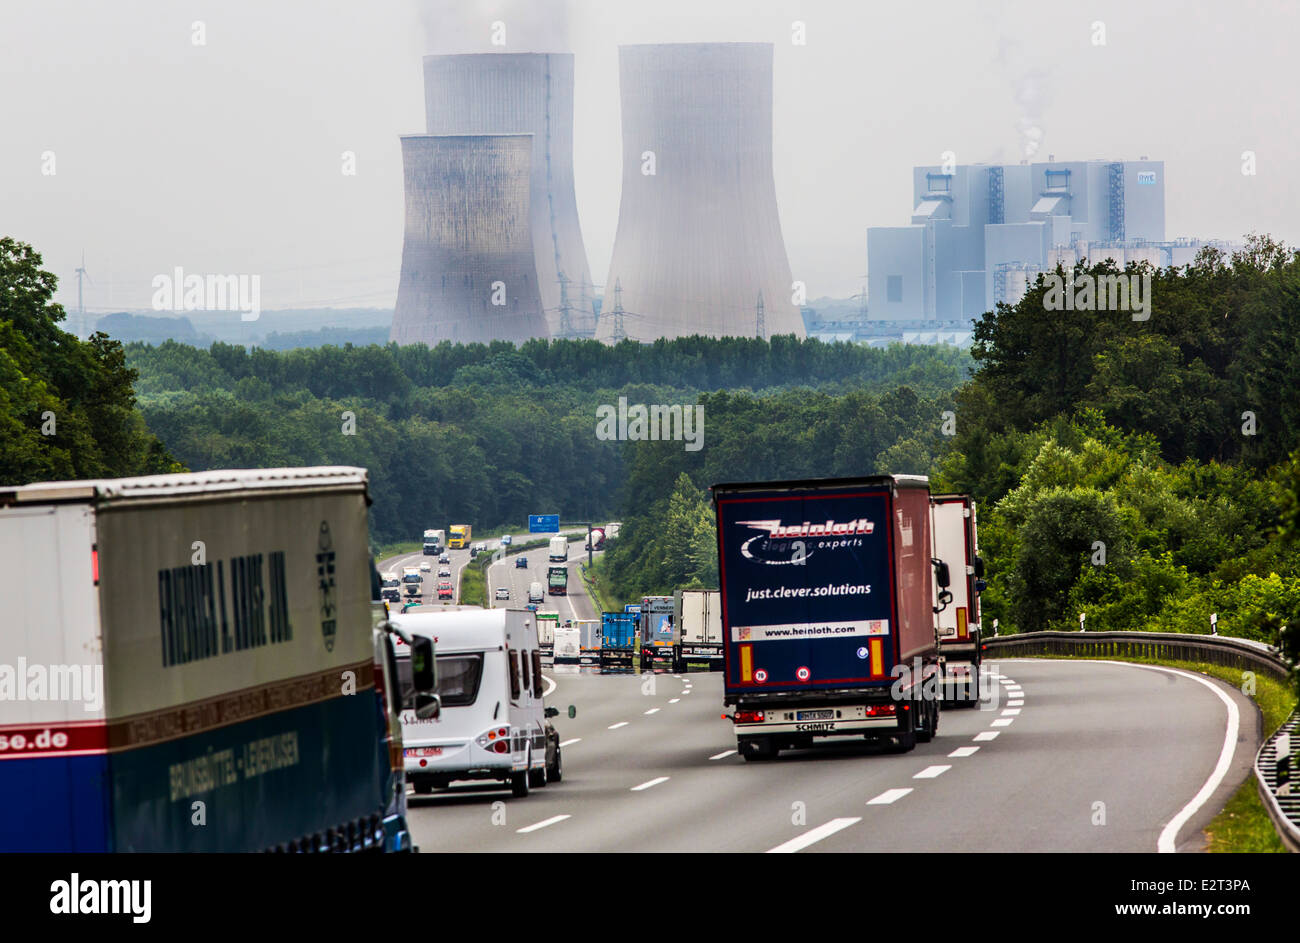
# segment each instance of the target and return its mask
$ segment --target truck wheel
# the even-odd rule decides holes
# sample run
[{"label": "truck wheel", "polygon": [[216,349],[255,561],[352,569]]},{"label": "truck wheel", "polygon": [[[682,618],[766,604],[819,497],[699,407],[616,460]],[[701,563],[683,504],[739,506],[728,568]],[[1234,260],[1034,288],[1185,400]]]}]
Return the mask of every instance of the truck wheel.
[{"label": "truck wheel", "polygon": [[[530,792],[530,770],[526,769],[512,774],[510,782],[511,782],[512,794],[514,798],[527,798]],[[529,765],[531,760],[531,750],[529,750],[528,757]]]},{"label": "truck wheel", "polygon": [[562,764],[560,747],[556,747],[554,766],[548,770],[550,781],[558,783],[562,780]]},{"label": "truck wheel", "polygon": [[922,713],[924,719],[923,724],[916,730],[916,741],[920,743],[928,743],[933,739],[937,731],[938,718],[939,712],[937,702],[925,701]]},{"label": "truck wheel", "polygon": [[413,781],[414,792],[419,795],[427,795],[432,793],[433,789],[433,784],[425,780]]},{"label": "truck wheel", "polygon": [[909,717],[908,726],[906,730],[894,735],[894,744],[890,751],[894,753],[906,753],[911,751],[915,748],[917,741],[917,733],[915,721],[911,719],[911,711],[906,712]]},{"label": "truck wheel", "polygon": [[775,758],[779,752],[772,740],[768,737],[757,737],[739,741],[738,746],[739,751],[746,761],[765,760]]},{"label": "truck wheel", "polygon": [[529,770],[529,783],[532,788],[541,788],[546,786],[548,781],[548,770],[544,765],[543,767]]}]

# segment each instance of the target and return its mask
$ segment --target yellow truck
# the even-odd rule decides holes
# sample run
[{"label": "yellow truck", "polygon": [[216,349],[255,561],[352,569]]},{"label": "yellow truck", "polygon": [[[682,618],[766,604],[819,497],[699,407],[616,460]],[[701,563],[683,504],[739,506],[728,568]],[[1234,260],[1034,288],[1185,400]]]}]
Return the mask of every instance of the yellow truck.
[{"label": "yellow truck", "polygon": [[453,525],[449,528],[448,549],[464,549],[469,547],[472,536],[472,530],[471,525]]}]

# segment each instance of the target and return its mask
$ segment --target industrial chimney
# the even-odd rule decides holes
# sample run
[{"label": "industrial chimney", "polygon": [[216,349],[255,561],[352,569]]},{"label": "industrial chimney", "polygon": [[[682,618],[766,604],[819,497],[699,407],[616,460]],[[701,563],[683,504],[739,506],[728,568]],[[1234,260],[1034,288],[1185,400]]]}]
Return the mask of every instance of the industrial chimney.
[{"label": "industrial chimney", "polygon": [[533,134],[530,223],[540,291],[552,337],[592,336],[595,329],[592,283],[577,212],[573,170],[573,120],[574,60],[571,54],[539,53],[487,54],[433,55],[424,57],[426,116],[428,134],[466,134],[526,132]]},{"label": "industrial chimney", "polygon": [[[769,43],[634,45],[620,47],[623,171],[619,220],[607,285],[621,284],[626,336],[643,341],[694,334],[733,336],[805,335],[802,318],[792,299],[791,273],[780,227],[772,164],[773,49]],[[609,341],[616,325],[603,317],[596,336]]]},{"label": "industrial chimney", "polygon": [[518,343],[531,338],[549,336],[536,274],[531,228],[530,172],[533,143],[531,134],[415,135],[401,137],[405,180],[405,228],[400,281],[391,337],[397,344],[507,340]]}]

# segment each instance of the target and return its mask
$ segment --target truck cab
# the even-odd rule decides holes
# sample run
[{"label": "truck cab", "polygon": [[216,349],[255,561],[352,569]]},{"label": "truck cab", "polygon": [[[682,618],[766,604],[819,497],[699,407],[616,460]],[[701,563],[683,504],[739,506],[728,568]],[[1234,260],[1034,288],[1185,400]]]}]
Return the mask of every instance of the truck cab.
[{"label": "truck cab", "polygon": [[550,566],[548,570],[547,593],[550,595],[567,595],[568,568],[564,566]]},{"label": "truck cab", "polygon": [[402,583],[396,572],[388,571],[383,574],[381,580],[381,599],[386,602],[401,603]]},{"label": "truck cab", "polygon": [[416,601],[423,601],[423,576],[418,566],[403,568],[402,583],[404,591],[403,595],[407,600]]}]

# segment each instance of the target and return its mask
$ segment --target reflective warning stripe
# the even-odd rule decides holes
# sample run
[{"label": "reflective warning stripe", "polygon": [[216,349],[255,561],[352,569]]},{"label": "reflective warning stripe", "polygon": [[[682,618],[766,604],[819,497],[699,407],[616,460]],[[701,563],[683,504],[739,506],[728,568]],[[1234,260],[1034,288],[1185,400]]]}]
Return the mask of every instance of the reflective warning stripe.
[{"label": "reflective warning stripe", "polygon": [[741,678],[742,682],[752,682],[752,645],[742,645],[740,648]]},{"label": "reflective warning stripe", "polygon": [[967,607],[958,607],[955,611],[956,618],[957,634],[958,638],[963,639],[968,638]]},{"label": "reflective warning stripe", "polygon": [[870,639],[869,646],[869,653],[871,677],[884,677],[883,664],[883,640],[878,638]]}]

